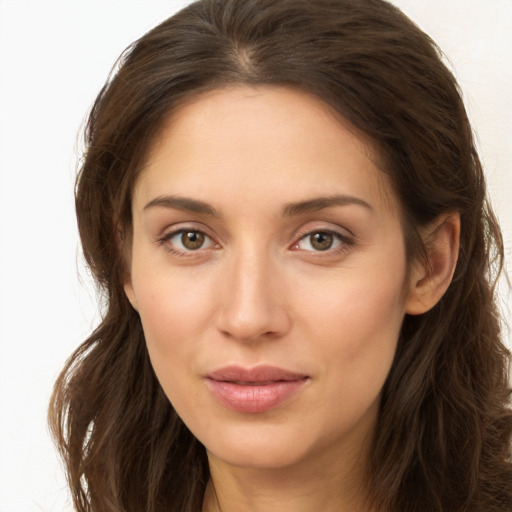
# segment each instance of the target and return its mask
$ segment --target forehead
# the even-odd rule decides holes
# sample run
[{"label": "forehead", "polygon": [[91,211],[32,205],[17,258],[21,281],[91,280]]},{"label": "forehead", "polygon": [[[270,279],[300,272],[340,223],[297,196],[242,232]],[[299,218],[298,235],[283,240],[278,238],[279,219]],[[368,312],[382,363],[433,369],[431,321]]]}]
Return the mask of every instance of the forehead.
[{"label": "forehead", "polygon": [[386,174],[381,171],[376,151],[368,138],[358,132],[322,101],[304,92],[282,87],[257,87],[241,86],[210,91],[194,97],[173,111],[153,142],[135,190],[135,201],[148,200],[163,193],[178,193],[210,200],[213,196],[221,200],[227,192],[245,197],[250,202],[258,197],[268,203],[270,199],[295,200],[314,195],[329,195],[335,193],[348,193],[363,196],[387,209],[396,209],[397,203]]}]

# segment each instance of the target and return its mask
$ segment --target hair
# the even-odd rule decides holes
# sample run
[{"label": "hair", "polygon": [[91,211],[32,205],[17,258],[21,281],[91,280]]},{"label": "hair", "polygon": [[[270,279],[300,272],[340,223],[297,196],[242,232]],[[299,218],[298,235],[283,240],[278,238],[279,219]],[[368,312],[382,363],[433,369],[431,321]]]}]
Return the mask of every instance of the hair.
[{"label": "hair", "polygon": [[419,232],[443,214],[457,212],[461,218],[460,252],[453,280],[440,302],[423,316],[405,316],[394,361],[384,387],[367,469],[369,500],[379,510],[390,512],[468,511],[503,512],[512,510],[511,413],[508,376],[509,353],[500,340],[500,321],[495,299],[495,285],[503,265],[503,245],[499,227],[486,198],[485,181],[459,88],[435,43],[395,7],[383,0],[203,0],[193,3],[146,34],[126,50],[94,103],[85,131],[86,150],[76,184],[76,210],[84,257],[104,295],[104,311],[100,325],[69,359],[55,385],[49,415],[52,433],[64,459],[75,508],[80,512],[128,512],[199,511],[209,474],[205,449],[188,430],[161,389],[150,362],[139,317],[126,298],[122,285],[127,271],[126,244],[131,244],[131,196],[149,148],[165,121],[182,102],[203,92],[234,85],[291,87],[319,98],[371,140],[385,161],[384,167],[403,210],[404,235],[409,261],[423,257],[427,250]]}]

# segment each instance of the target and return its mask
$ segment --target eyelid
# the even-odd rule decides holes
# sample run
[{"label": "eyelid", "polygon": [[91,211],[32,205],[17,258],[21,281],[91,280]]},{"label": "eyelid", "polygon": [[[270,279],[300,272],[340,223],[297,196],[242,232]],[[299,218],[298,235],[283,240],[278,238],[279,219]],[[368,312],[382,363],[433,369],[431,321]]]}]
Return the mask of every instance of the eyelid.
[{"label": "eyelid", "polygon": [[[326,256],[335,254],[347,250],[356,243],[356,237],[350,230],[338,226],[334,227],[331,225],[315,225],[317,226],[303,227],[295,236],[294,241],[289,248],[294,251],[300,251],[317,256]],[[196,226],[191,223],[180,223],[168,227],[157,237],[156,242],[161,245],[167,245],[167,250],[172,253],[183,256],[196,256],[208,250],[222,248],[221,244],[217,242],[216,237],[210,234],[208,229],[203,226]],[[195,249],[180,248],[173,246],[168,242],[174,237],[187,232],[195,232],[200,233],[206,237],[209,241],[208,246]],[[335,247],[330,247],[324,250],[316,249],[305,249],[298,247],[301,241],[316,233],[328,233],[333,235],[339,242]]]},{"label": "eyelid", "polygon": [[[220,248],[220,244],[216,241],[215,237],[208,233],[208,230],[203,227],[199,227],[186,223],[181,223],[167,228],[162,234],[158,236],[156,242],[161,245],[166,245],[166,249],[170,252],[182,256],[192,256],[197,255],[207,250]],[[201,233],[204,237],[210,241],[207,247],[201,247],[195,250],[183,248],[175,247],[170,244],[170,240],[174,237],[187,232]]]},{"label": "eyelid", "polygon": [[[303,228],[296,236],[291,248],[293,250],[306,252],[319,255],[332,255],[333,253],[340,252],[347,249],[351,246],[355,244],[355,237],[349,230],[341,228],[336,229],[336,228],[324,226],[316,226],[309,228]],[[335,247],[322,250],[314,250],[302,249],[298,246],[301,241],[316,233],[328,233],[333,235],[341,242]]]}]

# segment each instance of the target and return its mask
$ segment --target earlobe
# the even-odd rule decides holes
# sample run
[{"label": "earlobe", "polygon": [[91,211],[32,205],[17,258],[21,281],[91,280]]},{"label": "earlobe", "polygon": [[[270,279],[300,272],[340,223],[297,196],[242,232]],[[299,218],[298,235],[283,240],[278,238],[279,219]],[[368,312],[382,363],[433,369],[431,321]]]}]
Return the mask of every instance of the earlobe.
[{"label": "earlobe", "polygon": [[428,265],[418,262],[413,270],[410,283],[410,289],[406,305],[406,313],[412,315],[419,315],[433,308],[442,297],[451,283],[458,257],[460,236],[460,217],[458,212],[443,216],[430,225],[425,234],[425,243],[428,260]]},{"label": "earlobe", "polygon": [[136,298],[130,277],[127,277],[123,286],[124,288],[125,293],[130,303],[135,310],[138,311],[138,306]]},{"label": "earlobe", "polygon": [[133,308],[138,312],[138,306],[135,294],[132,283],[130,272],[128,269],[131,265],[131,253],[128,248],[130,243],[127,244],[127,242],[124,230],[121,228],[121,224],[117,222],[116,237],[119,250],[124,256],[124,262],[126,266],[124,272],[124,281],[123,286],[125,294]]}]

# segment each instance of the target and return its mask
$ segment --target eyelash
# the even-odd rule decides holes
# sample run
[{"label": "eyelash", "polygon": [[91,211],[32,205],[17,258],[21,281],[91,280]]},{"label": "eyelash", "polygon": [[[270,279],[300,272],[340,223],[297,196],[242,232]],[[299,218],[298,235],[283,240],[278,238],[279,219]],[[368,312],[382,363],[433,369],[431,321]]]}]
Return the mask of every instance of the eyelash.
[{"label": "eyelash", "polygon": [[304,250],[304,252],[308,252],[316,257],[320,257],[324,255],[328,255],[333,256],[344,252],[348,250],[353,246],[355,242],[353,238],[334,230],[326,229],[312,229],[314,230],[309,230],[299,233],[297,240],[292,246],[292,250],[301,250],[298,246],[300,242],[307,239],[307,238],[317,234],[331,235],[334,239],[338,241],[338,245],[334,248],[330,247],[324,250]]},{"label": "eyelash", "polygon": [[162,237],[158,239],[158,243],[165,246],[165,249],[170,253],[177,256],[184,257],[189,257],[193,256],[200,251],[204,247],[201,247],[196,250],[180,250],[175,247],[171,246],[168,242],[173,238],[177,236],[182,235],[185,233],[192,233],[199,234],[203,235],[206,239],[210,241],[213,246],[219,246],[212,239],[212,238],[203,231],[199,229],[189,228],[180,228],[180,229],[170,232],[166,234]]},{"label": "eyelash", "polygon": [[[350,237],[333,230],[325,229],[314,229],[300,233],[291,247],[292,250],[298,251],[302,250],[316,256],[329,255],[335,255],[348,250],[356,242]],[[157,241],[160,245],[164,245],[166,250],[171,254],[181,257],[192,257],[200,251],[205,249],[202,246],[195,250],[181,250],[171,246],[168,242],[174,237],[188,233],[193,233],[202,235],[209,240],[212,245],[219,247],[213,239],[203,231],[199,229],[188,228],[180,228],[180,229],[170,232],[161,237]],[[333,248],[330,247],[324,250],[305,250],[298,247],[300,242],[316,234],[321,234],[333,236],[338,241],[338,245]]]}]

